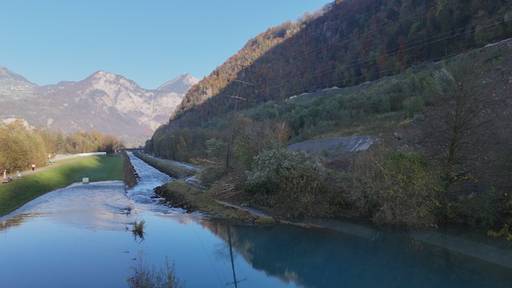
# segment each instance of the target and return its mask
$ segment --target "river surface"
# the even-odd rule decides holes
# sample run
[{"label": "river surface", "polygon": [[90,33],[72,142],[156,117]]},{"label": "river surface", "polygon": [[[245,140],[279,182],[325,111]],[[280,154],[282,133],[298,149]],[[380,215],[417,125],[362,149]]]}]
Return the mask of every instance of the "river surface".
[{"label": "river surface", "polygon": [[[235,278],[238,287],[483,287],[512,287],[512,265],[507,244],[478,242],[450,234],[424,232],[420,233],[386,232],[362,225],[336,223],[332,229],[307,229],[286,225],[278,225],[261,227],[237,225],[233,226],[211,221],[201,214],[186,214],[182,210],[165,207],[154,197],[153,188],[172,179],[130,155],[133,163],[141,179],[137,186],[126,191],[122,182],[111,181],[84,185],[78,184],[46,194],[0,220],[0,287],[127,287],[127,279],[141,262],[158,270],[167,262],[173,264],[177,276],[186,287],[234,287]],[[134,236],[131,231],[132,223],[141,220],[146,222],[144,238]],[[229,256],[230,242],[234,257]]]}]

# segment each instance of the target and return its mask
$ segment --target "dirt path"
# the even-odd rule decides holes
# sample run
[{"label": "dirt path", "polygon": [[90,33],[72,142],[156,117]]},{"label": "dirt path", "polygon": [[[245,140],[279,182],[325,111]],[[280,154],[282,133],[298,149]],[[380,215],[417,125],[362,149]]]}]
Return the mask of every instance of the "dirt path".
[{"label": "dirt path", "polygon": [[271,218],[273,217],[269,215],[260,210],[254,208],[248,207],[243,207],[239,205],[232,204],[224,201],[216,200],[215,201],[215,202],[226,207],[232,208],[246,212],[250,214],[255,217],[262,218]]}]

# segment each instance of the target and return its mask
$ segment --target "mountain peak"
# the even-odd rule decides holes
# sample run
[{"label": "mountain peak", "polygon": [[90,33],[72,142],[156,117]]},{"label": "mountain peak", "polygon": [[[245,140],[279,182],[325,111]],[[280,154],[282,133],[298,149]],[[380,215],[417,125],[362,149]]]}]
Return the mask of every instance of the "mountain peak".
[{"label": "mountain peak", "polygon": [[22,76],[13,72],[8,69],[4,67],[0,66],[0,78],[10,79],[22,82],[25,82],[30,85],[34,85],[32,83]]},{"label": "mountain peak", "polygon": [[7,76],[11,74],[11,73],[7,68],[0,66],[0,76]]},{"label": "mountain peak", "polygon": [[89,76],[87,79],[104,79],[113,80],[117,78],[124,78],[123,76],[102,70],[98,70]]},{"label": "mountain peak", "polygon": [[162,87],[165,91],[142,88],[134,81],[122,75],[102,70],[97,71],[78,81],[62,81],[55,84],[39,86],[31,83],[21,76],[0,65],[0,101],[2,105],[0,112],[0,119],[17,118],[24,118],[36,127],[45,127],[68,132],[96,130],[121,137],[127,141],[140,143],[148,137],[152,131],[168,121],[169,117],[182,100],[184,93],[180,93],[180,89],[185,91],[198,80],[188,74],[184,74],[168,82],[169,87]]},{"label": "mountain peak", "polygon": [[192,75],[188,73],[186,73],[177,77],[175,80],[179,80],[186,81],[190,83],[194,82],[194,84],[198,82],[199,80]]},{"label": "mountain peak", "polygon": [[183,94],[187,92],[189,88],[199,82],[199,80],[190,74],[188,73],[184,73],[186,74],[182,74],[175,78],[166,82],[159,87],[158,86],[157,91],[162,92],[174,92],[179,94]]}]

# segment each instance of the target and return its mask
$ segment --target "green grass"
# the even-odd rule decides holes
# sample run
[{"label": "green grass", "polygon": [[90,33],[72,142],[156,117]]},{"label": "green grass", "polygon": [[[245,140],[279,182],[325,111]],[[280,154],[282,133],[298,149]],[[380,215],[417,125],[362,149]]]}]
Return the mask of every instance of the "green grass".
[{"label": "green grass", "polygon": [[80,182],[83,177],[89,177],[90,181],[123,180],[123,158],[116,156],[93,156],[91,157],[81,158],[64,161],[34,174],[25,176],[21,179],[12,182],[7,184],[0,184],[0,216],[4,215],[18,208],[24,204],[46,193],[69,185],[76,182]]}]

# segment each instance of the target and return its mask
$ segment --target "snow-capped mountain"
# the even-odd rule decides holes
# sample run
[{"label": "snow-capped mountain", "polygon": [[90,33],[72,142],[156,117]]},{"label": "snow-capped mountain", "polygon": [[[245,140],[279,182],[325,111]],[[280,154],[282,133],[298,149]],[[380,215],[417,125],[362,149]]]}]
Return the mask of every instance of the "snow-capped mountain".
[{"label": "snow-capped mountain", "polygon": [[0,120],[15,117],[27,120],[31,125],[69,132],[84,130],[95,130],[114,135],[120,137],[130,144],[140,144],[159,126],[167,121],[171,114],[180,102],[186,92],[197,80],[188,74],[182,75],[165,83],[157,89],[151,90],[142,88],[133,81],[119,75],[103,71],[99,71],[80,81],[65,81],[52,85],[38,86],[30,82],[21,76],[11,72],[4,68],[0,68]]}]

